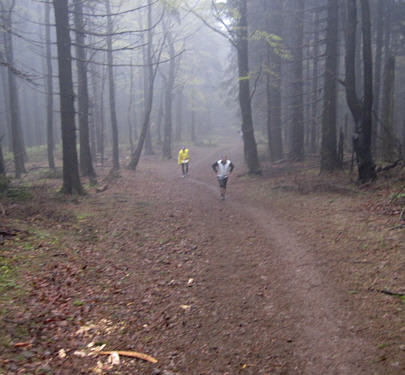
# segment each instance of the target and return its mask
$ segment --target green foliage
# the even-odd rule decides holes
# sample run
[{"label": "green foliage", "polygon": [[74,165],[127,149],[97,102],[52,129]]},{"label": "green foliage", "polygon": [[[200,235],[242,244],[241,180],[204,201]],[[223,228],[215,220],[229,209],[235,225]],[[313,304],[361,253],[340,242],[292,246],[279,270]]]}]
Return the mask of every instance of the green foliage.
[{"label": "green foliage", "polygon": [[239,76],[238,79],[240,81],[250,80],[251,76],[250,77],[250,73],[246,76]]},{"label": "green foliage", "polygon": [[76,214],[76,217],[79,222],[81,222],[85,221],[90,217],[93,215],[90,213],[82,212],[84,213],[80,213]]},{"label": "green foliage", "polygon": [[18,286],[15,279],[15,269],[11,264],[9,259],[0,256],[0,295],[5,296],[7,291],[10,289],[14,288],[18,288]]},{"label": "green foliage", "polygon": [[404,203],[405,205],[405,192],[398,192],[390,195],[390,198],[391,202]]},{"label": "green foliage", "polygon": [[251,36],[251,40],[257,41],[261,41],[262,40],[270,46],[275,54],[286,60],[290,60],[291,59],[291,55],[288,51],[283,45],[283,39],[279,36],[275,34],[269,33],[265,31],[256,30]]}]

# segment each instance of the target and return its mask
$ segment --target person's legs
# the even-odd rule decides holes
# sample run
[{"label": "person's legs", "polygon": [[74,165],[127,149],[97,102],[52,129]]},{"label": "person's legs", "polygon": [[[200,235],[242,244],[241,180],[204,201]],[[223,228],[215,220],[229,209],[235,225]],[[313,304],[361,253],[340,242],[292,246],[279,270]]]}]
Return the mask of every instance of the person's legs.
[{"label": "person's legs", "polygon": [[223,187],[221,187],[220,190],[220,196],[223,201],[225,199],[225,195],[226,189]]},{"label": "person's legs", "polygon": [[189,163],[185,163],[185,175],[188,175],[189,167]]},{"label": "person's legs", "polygon": [[226,187],[227,179],[226,177],[224,178],[218,178],[220,189],[220,196],[223,201],[225,199]]},{"label": "person's legs", "polygon": [[185,165],[183,162],[181,165],[182,172],[182,176],[185,177],[186,172],[185,171]]},{"label": "person's legs", "polygon": [[226,189],[227,183],[227,177],[223,179],[223,191],[222,196],[224,200],[225,198]]}]

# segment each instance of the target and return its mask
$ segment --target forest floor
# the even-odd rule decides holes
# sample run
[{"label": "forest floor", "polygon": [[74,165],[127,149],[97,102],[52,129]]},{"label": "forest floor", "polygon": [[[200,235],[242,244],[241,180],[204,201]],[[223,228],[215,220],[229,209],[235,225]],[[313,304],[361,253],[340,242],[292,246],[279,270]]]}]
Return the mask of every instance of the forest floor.
[{"label": "forest floor", "polygon": [[[0,230],[4,237],[0,249],[0,375],[35,374],[209,375],[338,374],[397,375],[405,372],[405,228],[404,199],[405,167],[389,171],[371,186],[358,188],[345,173],[320,177],[314,162],[265,164],[263,177],[248,177],[243,162],[239,140],[220,147],[191,147],[190,177],[182,178],[175,160],[162,161],[159,156],[143,157],[136,173],[122,169],[118,178],[107,178],[108,169],[99,170],[99,188],[87,186],[88,194],[83,197],[65,197],[57,193],[61,180],[49,178],[40,168],[27,176],[21,187],[15,187],[0,202]],[[237,166],[228,183],[227,199],[220,202],[217,184],[211,165],[225,151]],[[153,356],[158,362],[154,363],[121,355],[119,364],[101,351],[135,351]]]}]

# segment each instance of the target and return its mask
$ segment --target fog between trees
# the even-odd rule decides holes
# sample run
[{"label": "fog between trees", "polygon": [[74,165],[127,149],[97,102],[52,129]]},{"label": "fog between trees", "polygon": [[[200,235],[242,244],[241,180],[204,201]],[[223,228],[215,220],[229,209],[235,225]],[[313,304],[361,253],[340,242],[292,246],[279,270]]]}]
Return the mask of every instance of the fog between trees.
[{"label": "fog between trees", "polygon": [[0,99],[0,128],[4,158],[0,158],[0,173],[22,177],[31,154],[41,152],[47,156],[49,168],[63,167],[63,192],[82,193],[80,176],[96,181],[97,168],[104,166],[117,170],[126,166],[135,170],[142,154],[157,154],[166,160],[175,156],[177,146],[214,142],[218,134],[235,134],[242,129],[245,159],[249,173],[261,174],[259,155],[274,162],[282,159],[303,160],[309,155],[319,156],[321,171],[326,172],[341,168],[352,158],[357,165],[360,182],[368,182],[376,177],[376,163],[391,163],[402,158],[405,150],[404,75],[404,30],[405,0],[234,0],[222,1],[200,0],[145,0],[129,1],[55,0],[51,1],[3,0],[0,5]]}]

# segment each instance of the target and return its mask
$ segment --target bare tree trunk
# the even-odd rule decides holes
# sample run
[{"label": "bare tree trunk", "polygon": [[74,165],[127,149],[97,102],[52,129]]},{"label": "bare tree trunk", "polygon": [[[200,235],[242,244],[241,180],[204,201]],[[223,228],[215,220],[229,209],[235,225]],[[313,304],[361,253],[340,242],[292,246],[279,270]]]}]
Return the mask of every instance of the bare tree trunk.
[{"label": "bare tree trunk", "polygon": [[176,101],[177,105],[176,106],[176,122],[175,135],[175,139],[178,143],[182,141],[183,121],[183,87],[179,87],[178,89],[177,87]]},{"label": "bare tree trunk", "polygon": [[[267,59],[269,67],[273,73],[271,77],[268,73],[266,80],[267,110],[267,129],[269,153],[271,161],[276,161],[283,158],[283,148],[281,112],[281,107],[282,103],[281,96],[281,87],[282,71],[281,73],[282,61],[279,51],[274,51],[274,47],[267,45]],[[270,18],[267,20],[266,27],[269,33],[277,35],[281,33],[283,26],[282,3],[280,0],[276,0],[271,3],[271,8],[267,1],[265,3],[266,10],[270,12]]]},{"label": "bare tree trunk", "polygon": [[[0,176],[5,176],[6,174],[6,170],[4,161],[2,145],[2,137],[0,137]],[[1,188],[0,186],[0,190],[1,192]]]},{"label": "bare tree trunk", "polygon": [[353,147],[356,154],[358,168],[359,182],[364,183],[373,180],[376,176],[374,163],[371,152],[371,147],[372,93],[372,67],[371,38],[369,6],[368,0],[361,0],[362,18],[364,71],[364,100],[360,101],[356,93],[355,53],[356,49],[357,19],[357,4],[351,0],[347,0],[346,48],[345,65],[345,85],[347,102],[352,114],[355,124],[355,133],[353,139]]},{"label": "bare tree trunk", "polygon": [[191,96],[191,106],[190,113],[191,117],[190,122],[190,134],[191,140],[194,144],[197,142],[196,125],[195,103],[194,89],[192,89]]},{"label": "bare tree trunk", "polygon": [[328,0],[327,30],[326,39],[326,54],[325,73],[324,96],[323,104],[322,127],[321,162],[321,172],[332,171],[340,167],[337,152],[336,119],[337,89],[336,84],[337,80],[338,56],[338,18],[339,10],[338,3],[334,0]]},{"label": "bare tree trunk", "polygon": [[290,158],[294,160],[304,160],[304,132],[303,99],[303,38],[304,28],[303,21],[305,6],[305,0],[294,0],[295,5],[293,11],[294,15],[292,25],[293,40],[292,53],[293,64],[292,71],[292,119],[290,139]]},{"label": "bare tree trunk", "polygon": [[320,37],[319,35],[320,31],[319,12],[317,11],[315,12],[314,29],[314,41],[313,52],[312,89],[312,101],[311,122],[310,137],[309,148],[311,153],[317,153],[317,147],[318,121],[317,117],[318,113],[318,97],[319,81],[318,77],[319,73],[319,42]]},{"label": "bare tree trunk", "polygon": [[143,124],[138,141],[137,149],[132,153],[131,160],[128,166],[131,169],[135,171],[137,167],[142,151],[145,141],[146,136],[150,125],[150,117],[152,109],[153,101],[153,96],[154,82],[156,74],[156,67],[154,70],[152,51],[153,42],[152,27],[152,0],[148,0],[147,29],[148,27],[147,36],[147,41],[145,57],[146,64],[144,69],[147,69],[147,75],[145,72],[145,78],[147,78],[147,89],[145,93],[145,97],[144,114]]},{"label": "bare tree trunk", "polygon": [[[148,92],[149,88],[150,72],[149,68],[145,65],[149,64],[147,63],[148,59],[147,54],[147,48],[143,48],[143,58],[145,67],[144,70],[144,105],[143,109],[144,115],[144,119],[148,116],[146,116],[148,109],[148,102],[149,98],[148,97],[149,93]],[[145,140],[144,139],[145,145],[145,149],[144,151],[146,155],[154,155],[154,152],[152,144],[152,138],[150,129],[150,125],[149,123],[146,129]],[[149,122],[150,120],[150,113],[149,115]]]},{"label": "bare tree trunk", "polygon": [[162,89],[160,94],[158,110],[157,119],[157,143],[162,146],[162,137],[161,132],[163,120],[165,104],[165,99],[164,101],[165,95],[165,89]]},{"label": "bare tree trunk", "polygon": [[394,161],[395,156],[394,113],[394,99],[395,77],[395,56],[392,56],[387,59],[384,70],[382,104],[381,112],[382,116],[381,136],[382,140],[382,150],[381,156],[386,161]]},{"label": "bare tree trunk", "polygon": [[128,131],[130,147],[131,153],[132,153],[134,148],[133,135],[133,130],[132,132],[133,124],[133,105],[134,97],[133,93],[134,89],[134,79],[132,62],[132,58],[131,57],[130,64],[130,90],[129,94],[128,115]]},{"label": "bare tree trunk", "polygon": [[105,124],[104,101],[104,96],[105,80],[106,76],[105,71],[105,67],[101,67],[101,72],[97,72],[96,66],[92,66],[94,67],[90,71],[93,89],[93,98],[94,96],[93,110],[95,138],[96,147],[95,148],[96,155],[100,155],[101,162],[102,166],[104,162],[104,138]]},{"label": "bare tree trunk", "polygon": [[[4,129],[6,137],[8,150],[12,153],[12,145],[11,126],[11,122],[9,110],[10,107],[9,102],[8,92],[7,75],[7,67],[0,67],[0,76],[2,88],[2,92],[4,100]],[[0,50],[0,58],[5,61],[5,58]],[[5,35],[1,35],[4,36],[4,42],[5,40]]]},{"label": "bare tree trunk", "polygon": [[402,147],[401,150],[402,159],[405,159],[405,95],[403,98],[403,107],[402,114],[403,112],[402,121],[402,125],[401,144]]},{"label": "bare tree trunk", "polygon": [[[382,57],[383,38],[384,22],[384,16],[385,0],[377,0],[377,9],[375,18],[376,28],[376,55],[375,59],[374,86],[374,113],[377,119],[379,118],[380,108],[381,77]],[[377,141],[379,122],[377,121],[373,121],[372,134],[372,150],[375,154],[377,150]]]},{"label": "bare tree trunk", "polygon": [[67,194],[83,194],[83,189],[80,180],[78,168],[78,162],[76,144],[74,98],[72,72],[71,43],[69,32],[68,5],[66,0],[53,0],[55,13],[59,75],[60,97],[61,123],[62,127],[63,159],[63,185],[61,191]]},{"label": "bare tree trunk", "polygon": [[242,128],[244,144],[244,153],[249,173],[254,174],[259,174],[261,173],[257,150],[257,146],[254,133],[252,113],[249,73],[248,44],[248,29],[247,6],[247,2],[243,0],[238,0],[239,20],[237,34],[237,48],[239,79],[239,101],[242,119]]},{"label": "bare tree trunk", "polygon": [[118,129],[116,112],[115,91],[113,64],[112,40],[113,26],[111,12],[110,0],[105,0],[107,15],[107,59],[108,69],[109,87],[110,109],[111,120],[112,134],[113,158],[113,169],[117,171],[120,167],[119,162],[119,148]]},{"label": "bare tree trunk", "polygon": [[173,93],[175,77],[175,68],[176,64],[175,57],[175,50],[171,33],[169,30],[166,34],[169,52],[169,59],[170,57],[166,89],[165,94],[165,120],[163,144],[163,158],[170,159],[172,158],[171,152],[172,132],[172,113]]},{"label": "bare tree trunk", "polygon": [[100,149],[99,150],[101,157],[101,164],[103,168],[104,166],[105,154],[105,131],[106,125],[105,102],[105,85],[106,79],[107,71],[108,70],[103,68],[102,71],[101,83],[100,100],[100,116],[99,139],[99,145]]},{"label": "bare tree trunk", "polygon": [[[13,41],[11,32],[5,32],[5,55],[8,66],[7,70],[8,72],[8,91],[10,110],[11,132],[14,160],[15,174],[16,178],[20,178],[21,174],[25,172],[25,168],[24,157],[25,151],[22,136],[20,105],[16,77],[12,69],[14,65],[14,60]],[[15,4],[14,0],[8,10],[2,9],[4,22],[7,30],[11,30],[12,26],[12,14]]]},{"label": "bare tree trunk", "polygon": [[83,17],[83,4],[82,0],[74,0],[74,19],[76,31],[76,48],[77,66],[78,88],[78,111],[80,135],[80,171],[82,176],[88,176],[91,183],[95,182],[96,175],[93,167],[90,147],[89,124],[89,106],[88,83],[87,72],[86,51],[84,46],[85,42],[85,38],[84,31],[85,25]]}]

